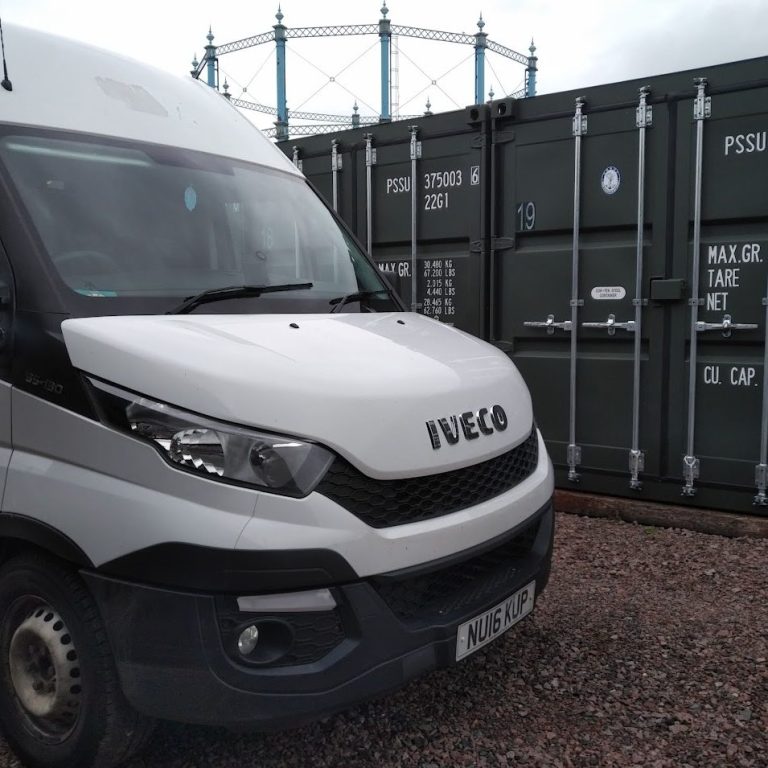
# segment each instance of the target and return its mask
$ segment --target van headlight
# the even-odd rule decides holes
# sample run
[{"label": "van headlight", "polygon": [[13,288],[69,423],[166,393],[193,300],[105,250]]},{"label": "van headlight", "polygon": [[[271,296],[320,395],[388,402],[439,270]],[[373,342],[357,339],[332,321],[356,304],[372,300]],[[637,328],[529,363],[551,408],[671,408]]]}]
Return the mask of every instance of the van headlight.
[{"label": "van headlight", "polygon": [[118,388],[88,377],[102,421],[153,444],[172,465],[209,478],[246,484],[263,490],[301,498],[310,493],[323,477],[335,457],[328,449],[310,442],[219,422]]}]

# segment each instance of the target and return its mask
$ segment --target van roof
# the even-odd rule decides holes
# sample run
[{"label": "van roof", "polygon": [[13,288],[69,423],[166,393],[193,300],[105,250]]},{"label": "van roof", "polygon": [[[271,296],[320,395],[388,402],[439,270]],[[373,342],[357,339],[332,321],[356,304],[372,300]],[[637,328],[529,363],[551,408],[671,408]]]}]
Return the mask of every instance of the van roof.
[{"label": "van roof", "polygon": [[222,95],[199,80],[177,76],[127,57],[79,42],[31,29],[9,24],[4,29],[6,60],[13,91],[0,90],[0,122],[75,131],[192,149],[252,162],[294,173],[298,172],[290,161]]}]

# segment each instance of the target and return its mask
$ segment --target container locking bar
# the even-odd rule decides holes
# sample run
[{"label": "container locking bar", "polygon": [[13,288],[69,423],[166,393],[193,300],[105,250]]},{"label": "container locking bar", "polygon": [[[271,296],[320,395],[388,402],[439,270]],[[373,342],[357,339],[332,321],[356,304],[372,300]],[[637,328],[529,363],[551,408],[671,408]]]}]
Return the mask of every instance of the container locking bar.
[{"label": "container locking bar", "polygon": [[757,506],[768,506],[768,497],[766,494],[766,490],[768,486],[768,465],[761,460],[760,464],[756,465],[755,472],[755,481],[757,489],[757,493],[754,498],[753,504]]},{"label": "container locking bar", "polygon": [[554,314],[548,314],[546,321],[524,321],[523,325],[526,327],[535,328],[545,328],[547,333],[551,335],[555,333],[555,329],[561,329],[565,331],[571,331],[572,327],[572,322],[568,320],[556,323]]},{"label": "container locking bar", "polygon": [[754,498],[753,503],[758,506],[768,506],[768,497],[765,493],[768,489],[768,288],[766,288],[766,295],[762,300],[765,310],[765,323],[766,337],[764,345],[763,374],[763,396],[761,422],[760,462],[755,469],[755,481],[758,492]]},{"label": "container locking bar", "polygon": [[730,337],[732,330],[754,330],[758,328],[758,324],[754,323],[733,323],[730,314],[725,314],[721,323],[712,323],[700,321],[696,321],[696,332],[704,332],[714,330],[721,330],[723,337]]},{"label": "container locking bar", "polygon": [[695,415],[697,368],[697,342],[698,324],[700,267],[701,201],[703,162],[703,138],[704,120],[711,116],[711,100],[706,95],[706,78],[696,78],[697,95],[694,100],[693,115],[696,131],[693,244],[691,286],[692,296],[689,303],[691,308],[689,371],[687,442],[687,453],[683,458],[683,476],[685,483],[681,495],[692,497],[696,492],[694,481],[699,477],[700,463],[694,454],[695,436]]},{"label": "container locking bar", "polygon": [[339,141],[335,139],[332,142],[331,160],[332,182],[332,194],[333,210],[338,213],[338,174],[342,167],[342,155],[338,152]]},{"label": "container locking bar", "polygon": [[422,144],[418,139],[418,126],[410,126],[411,190],[411,312],[417,312],[421,307],[418,301],[418,270],[417,258],[418,218],[418,199],[417,162],[421,157]]},{"label": "container locking bar", "polygon": [[369,133],[364,135],[365,145],[366,181],[366,212],[367,234],[367,248],[369,255],[372,255],[372,210],[373,206],[372,191],[372,168],[376,163],[376,150],[372,145],[373,135]]},{"label": "container locking bar", "polygon": [[578,298],[579,282],[580,189],[581,161],[581,149],[582,137],[587,133],[587,117],[582,113],[585,101],[581,96],[575,100],[575,111],[572,124],[572,133],[574,137],[574,194],[572,264],[571,319],[569,331],[571,335],[570,354],[570,395],[569,418],[569,444],[567,450],[567,458],[569,467],[568,478],[570,482],[579,482],[577,467],[581,462],[581,448],[576,443],[576,384],[578,309],[584,302]]},{"label": "container locking bar", "polygon": [[643,279],[644,211],[646,141],[646,129],[652,126],[652,106],[646,103],[650,90],[646,85],[639,89],[639,102],[636,111],[636,126],[638,130],[638,173],[637,206],[636,263],[635,296],[633,301],[635,316],[632,329],[634,333],[632,431],[632,441],[629,453],[630,488],[638,491],[642,489],[642,482],[638,477],[644,469],[644,453],[639,447],[640,407],[640,389],[642,329],[642,308],[648,302],[642,297]]},{"label": "container locking bar", "polygon": [[635,321],[632,320],[623,322],[617,322],[614,314],[609,314],[606,322],[582,322],[581,325],[584,328],[605,328],[611,336],[615,335],[616,329],[622,329],[632,333],[635,332]]}]

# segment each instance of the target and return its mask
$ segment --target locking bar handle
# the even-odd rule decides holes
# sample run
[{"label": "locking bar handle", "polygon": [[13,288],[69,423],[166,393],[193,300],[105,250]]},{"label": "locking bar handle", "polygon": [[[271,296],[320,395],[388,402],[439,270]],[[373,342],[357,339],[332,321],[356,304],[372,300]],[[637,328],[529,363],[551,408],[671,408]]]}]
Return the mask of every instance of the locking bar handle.
[{"label": "locking bar handle", "polygon": [[636,324],[634,320],[622,322],[617,322],[614,314],[609,314],[607,321],[603,322],[582,322],[581,325],[585,328],[596,328],[607,329],[609,335],[614,335],[617,328],[625,330],[631,333],[636,331]]},{"label": "locking bar handle", "polygon": [[523,325],[526,327],[535,328],[545,328],[548,334],[554,334],[555,329],[558,328],[567,331],[571,331],[573,326],[570,320],[560,322],[556,322],[554,314],[548,314],[546,321],[524,321]]},{"label": "locking bar handle", "polygon": [[730,314],[725,314],[721,323],[710,323],[701,321],[697,321],[695,325],[697,332],[704,332],[712,330],[721,330],[724,337],[729,337],[732,330],[754,330],[758,328],[758,324],[754,323],[737,323],[733,322]]}]

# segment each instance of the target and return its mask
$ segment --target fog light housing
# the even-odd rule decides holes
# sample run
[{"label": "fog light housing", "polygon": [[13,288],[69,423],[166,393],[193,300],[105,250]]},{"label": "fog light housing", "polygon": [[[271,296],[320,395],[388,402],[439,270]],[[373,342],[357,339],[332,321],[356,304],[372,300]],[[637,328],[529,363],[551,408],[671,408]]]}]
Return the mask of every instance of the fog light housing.
[{"label": "fog light housing", "polygon": [[244,656],[250,655],[256,647],[259,637],[259,630],[254,624],[244,629],[241,633],[238,639],[238,651]]},{"label": "fog light housing", "polygon": [[[343,643],[346,637],[339,610],[302,611],[291,613],[252,613],[248,615],[239,610],[233,597],[218,596],[216,600],[219,628],[223,650],[231,662],[238,666],[252,669],[297,666],[317,663]],[[352,632],[356,637],[358,633],[355,628]]]}]

